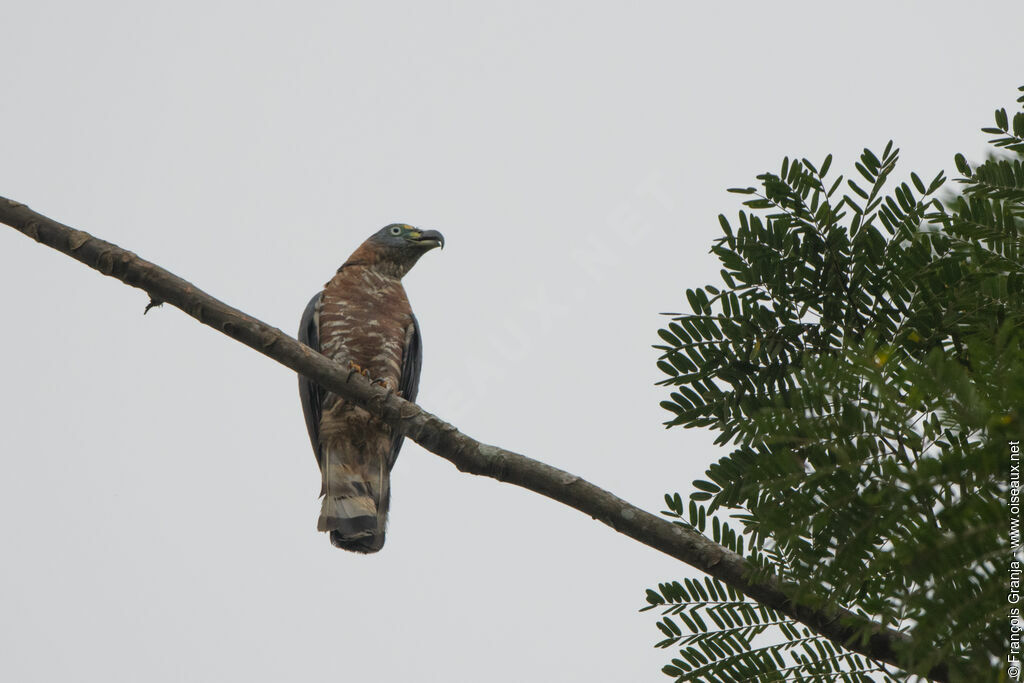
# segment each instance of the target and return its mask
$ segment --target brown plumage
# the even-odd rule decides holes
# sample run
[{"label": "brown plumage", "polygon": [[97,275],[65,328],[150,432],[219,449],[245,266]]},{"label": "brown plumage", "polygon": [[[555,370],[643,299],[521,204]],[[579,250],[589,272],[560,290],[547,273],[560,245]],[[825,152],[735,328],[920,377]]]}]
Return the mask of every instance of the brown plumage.
[{"label": "brown plumage", "polygon": [[[384,227],[364,242],[341,267],[322,292],[313,297],[304,313],[299,335],[301,341],[412,401],[416,398],[422,354],[418,326],[400,280],[426,250],[443,245],[443,237],[435,231],[420,231],[402,223]],[[390,495],[390,473],[403,440],[390,427],[367,412],[322,389],[300,376],[300,393],[309,433],[321,472],[323,501],[317,530],[329,532],[333,545],[358,552],[376,552],[383,546]]]}]

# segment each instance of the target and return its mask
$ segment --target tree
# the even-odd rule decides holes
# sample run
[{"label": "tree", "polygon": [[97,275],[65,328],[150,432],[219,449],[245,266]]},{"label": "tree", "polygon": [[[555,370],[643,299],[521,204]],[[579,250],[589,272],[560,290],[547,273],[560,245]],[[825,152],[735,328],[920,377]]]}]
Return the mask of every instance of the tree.
[{"label": "tree", "polygon": [[899,157],[891,141],[878,156],[865,148],[852,179],[830,178],[831,155],[820,164],[784,159],[779,172],[758,175],[759,186],[731,190],[749,197],[735,224],[721,215],[722,236],[711,250],[722,261],[722,283],[686,291],[691,313],[673,315],[661,336],[659,366],[672,393],[661,405],[673,415],[667,426],[713,428],[732,451],[712,465],[686,501],[677,493],[666,495],[667,517],[746,556],[761,571],[796,586],[793,600],[819,608],[840,607],[870,621],[909,635],[898,647],[897,669],[859,653],[857,639],[838,644],[712,578],[667,582],[647,591],[648,609],[661,609],[659,647],[680,649],[663,671],[679,681],[820,681],[905,680],[908,675],[947,675],[949,680],[994,681],[1006,670],[1010,629],[1007,596],[1011,569],[1021,569],[1020,545],[1006,534],[1019,509],[1010,505],[1011,450],[1024,434],[1024,111],[1009,116],[996,110],[992,157],[976,167],[956,155],[963,193],[941,201],[942,172],[926,183],[915,173],[885,194]]}]

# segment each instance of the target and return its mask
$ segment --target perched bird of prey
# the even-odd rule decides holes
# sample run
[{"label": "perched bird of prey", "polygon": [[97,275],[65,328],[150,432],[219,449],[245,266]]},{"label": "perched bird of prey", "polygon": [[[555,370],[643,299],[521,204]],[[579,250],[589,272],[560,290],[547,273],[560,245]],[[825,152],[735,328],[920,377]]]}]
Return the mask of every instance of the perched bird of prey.
[{"label": "perched bird of prey", "polygon": [[[305,308],[300,325],[298,340],[412,401],[416,400],[422,357],[420,331],[400,280],[425,252],[444,245],[444,238],[438,231],[420,230],[405,224],[389,224],[370,237],[350,256],[320,293],[316,294]],[[333,546],[368,554],[380,550],[385,540],[385,528],[390,496],[390,474],[404,438],[393,432],[390,426],[300,375],[299,388],[307,428],[322,476],[322,506],[317,530],[328,532]]]}]

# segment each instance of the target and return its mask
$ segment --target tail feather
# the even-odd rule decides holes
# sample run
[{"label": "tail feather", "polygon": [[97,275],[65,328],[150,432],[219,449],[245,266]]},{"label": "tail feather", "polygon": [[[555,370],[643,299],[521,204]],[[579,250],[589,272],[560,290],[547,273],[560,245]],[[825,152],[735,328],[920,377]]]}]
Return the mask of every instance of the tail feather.
[{"label": "tail feather", "polygon": [[371,553],[380,550],[384,544],[386,519],[389,500],[389,474],[383,459],[375,466],[348,466],[341,454],[327,452],[322,469],[322,504],[317,526],[319,531],[330,532],[331,545],[355,552]]},{"label": "tail feather", "polygon": [[347,536],[365,535],[374,532],[377,526],[377,507],[374,501],[369,497],[345,498],[334,496],[325,496],[322,501],[320,516],[317,525],[318,531],[338,531]]},{"label": "tail feather", "polygon": [[368,536],[354,539],[344,535],[339,531],[330,531],[330,540],[333,546],[346,550],[361,553],[374,553],[378,551],[383,547],[385,539],[384,531]]}]

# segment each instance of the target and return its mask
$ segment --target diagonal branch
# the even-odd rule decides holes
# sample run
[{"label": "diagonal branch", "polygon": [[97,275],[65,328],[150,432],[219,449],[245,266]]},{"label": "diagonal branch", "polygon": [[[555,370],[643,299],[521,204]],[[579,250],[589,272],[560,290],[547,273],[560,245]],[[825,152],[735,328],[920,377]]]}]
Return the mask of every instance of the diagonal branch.
[{"label": "diagonal branch", "polygon": [[[572,474],[524,456],[474,440],[446,422],[294,340],[286,334],[214,298],[179,277],[115,245],[52,220],[15,201],[0,197],[0,222],[103,273],[147,292],[155,302],[167,302],[207,325],[235,339],[370,411],[427,449],[453,463],[460,471],[486,476],[523,487],[574,508],[640,542],[684,562],[724,582],[761,603],[804,624],[834,642],[873,659],[904,668],[899,652],[909,645],[910,637],[840,608],[816,608],[791,600],[798,587],[771,576],[752,576],[746,559],[698,533],[657,517]],[[948,667],[940,661],[926,673],[936,681],[948,681]]]}]

